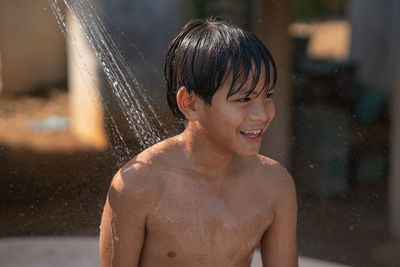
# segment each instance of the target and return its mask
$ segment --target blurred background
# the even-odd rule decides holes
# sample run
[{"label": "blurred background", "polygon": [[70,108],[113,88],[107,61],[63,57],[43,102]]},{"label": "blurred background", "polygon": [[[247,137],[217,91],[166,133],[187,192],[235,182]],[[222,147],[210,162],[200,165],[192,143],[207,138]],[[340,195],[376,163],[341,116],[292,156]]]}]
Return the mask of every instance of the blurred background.
[{"label": "blurred background", "polygon": [[[354,266],[400,266],[400,6],[398,0],[188,0],[120,0],[114,1],[94,0],[85,6],[78,0],[68,2],[39,0],[0,0],[0,241],[6,246],[13,237],[66,236],[97,237],[100,218],[110,180],[125,160],[143,149],[130,127],[107,76],[107,69],[119,66],[102,66],[101,53],[119,54],[155,108],[143,111],[150,118],[156,113],[167,133],[159,134],[162,138],[179,132],[166,104],[162,65],[169,42],[189,19],[218,16],[231,21],[255,33],[272,52],[278,67],[278,80],[275,98],[277,115],[263,142],[262,153],[281,161],[290,171],[296,181],[299,207],[298,226],[299,255]],[[103,36],[113,40],[113,50],[103,51],[99,54],[92,50],[84,28],[71,12],[71,6],[83,13],[92,11],[99,16],[90,20],[105,26]]]}]

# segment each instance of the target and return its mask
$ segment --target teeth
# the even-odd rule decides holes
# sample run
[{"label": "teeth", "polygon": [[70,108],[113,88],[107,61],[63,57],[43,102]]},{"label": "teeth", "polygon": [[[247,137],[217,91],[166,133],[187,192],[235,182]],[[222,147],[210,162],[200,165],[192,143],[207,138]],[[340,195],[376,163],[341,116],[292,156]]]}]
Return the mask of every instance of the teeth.
[{"label": "teeth", "polygon": [[243,131],[243,133],[248,134],[252,134],[257,135],[261,133],[261,132],[260,128],[259,130],[255,130]]}]

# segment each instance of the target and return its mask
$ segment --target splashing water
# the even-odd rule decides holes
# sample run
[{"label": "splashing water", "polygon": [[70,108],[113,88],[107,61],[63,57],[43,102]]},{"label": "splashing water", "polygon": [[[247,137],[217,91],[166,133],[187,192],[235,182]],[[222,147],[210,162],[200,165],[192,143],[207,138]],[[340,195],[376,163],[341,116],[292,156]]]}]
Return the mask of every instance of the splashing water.
[{"label": "splashing water", "polygon": [[[146,96],[145,91],[141,84],[136,79],[128,65],[122,56],[111,36],[101,19],[96,13],[94,7],[86,0],[49,0],[50,5],[56,18],[64,37],[69,39],[73,46],[77,49],[76,42],[68,27],[66,17],[62,11],[65,10],[69,12],[70,18],[74,20],[84,34],[94,53],[98,61],[98,64],[104,73],[107,82],[112,92],[119,102],[124,117],[142,149],[146,148],[166,137],[170,135],[157,115],[148,96]],[[111,144],[112,148],[116,151],[121,160],[125,161],[132,158],[134,152],[133,148],[129,147],[121,134],[120,127],[111,114],[109,127],[114,137],[117,137],[115,144]],[[84,68],[94,84],[95,80],[86,67]],[[103,105],[104,111],[109,112],[108,105]],[[101,102],[105,104],[105,99],[100,94]],[[81,61],[85,57],[79,56]],[[150,113],[152,117],[144,115]],[[81,62],[84,67],[86,62]]]}]

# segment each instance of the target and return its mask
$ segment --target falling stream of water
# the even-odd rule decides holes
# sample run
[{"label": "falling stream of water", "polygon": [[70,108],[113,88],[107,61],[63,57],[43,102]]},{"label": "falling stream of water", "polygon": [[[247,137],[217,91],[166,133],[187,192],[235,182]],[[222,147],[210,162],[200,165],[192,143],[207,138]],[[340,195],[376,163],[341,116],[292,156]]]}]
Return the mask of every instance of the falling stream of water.
[{"label": "falling stream of water", "polygon": [[[98,65],[104,73],[107,82],[111,91],[117,98],[122,111],[124,119],[128,122],[129,128],[137,139],[142,149],[146,148],[161,140],[170,134],[166,129],[154,109],[151,102],[143,87],[135,77],[132,71],[122,56],[110,34],[110,32],[106,27],[90,2],[86,0],[49,0],[49,3],[60,27],[66,39],[70,40],[70,44],[74,49],[78,49],[75,40],[68,26],[67,19],[65,14],[69,13],[69,19],[73,19],[80,28],[91,47],[98,61]],[[116,138],[117,142],[111,145],[122,161],[126,161],[133,156],[134,149],[128,146],[121,134],[120,127],[111,113],[109,127],[112,135]],[[85,66],[85,68],[90,80],[94,83],[95,79]],[[80,55],[78,60],[82,60],[81,65],[86,66],[84,59],[84,55]],[[103,105],[105,112],[109,112],[108,105]],[[100,93],[101,103],[107,101]]]}]

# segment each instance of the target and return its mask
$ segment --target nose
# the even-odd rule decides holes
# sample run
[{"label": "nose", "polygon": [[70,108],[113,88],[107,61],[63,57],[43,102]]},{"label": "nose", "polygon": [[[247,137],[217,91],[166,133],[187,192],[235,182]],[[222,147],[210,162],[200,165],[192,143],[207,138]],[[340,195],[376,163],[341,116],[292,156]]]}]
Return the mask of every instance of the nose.
[{"label": "nose", "polygon": [[275,107],[273,102],[272,99],[265,99],[261,98],[259,99],[255,99],[252,104],[249,113],[249,119],[253,121],[265,122],[270,121],[272,120],[275,115]]}]

